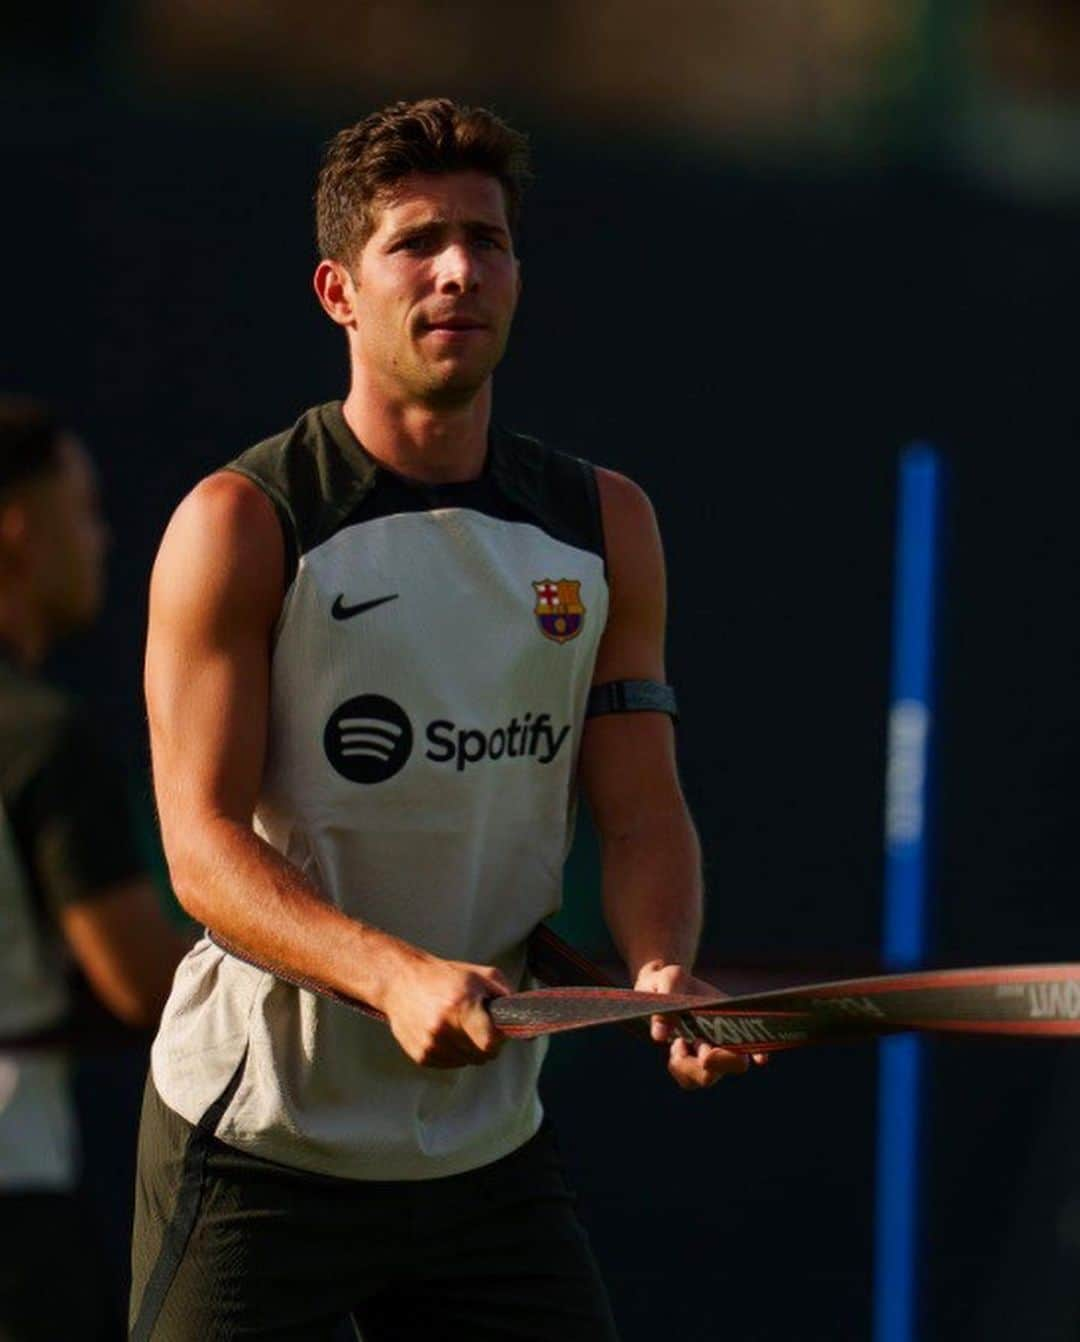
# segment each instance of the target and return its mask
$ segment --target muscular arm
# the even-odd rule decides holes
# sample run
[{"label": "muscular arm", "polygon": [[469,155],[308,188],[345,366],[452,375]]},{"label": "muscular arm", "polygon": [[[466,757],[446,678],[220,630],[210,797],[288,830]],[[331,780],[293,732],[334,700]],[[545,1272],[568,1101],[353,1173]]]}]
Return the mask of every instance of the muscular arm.
[{"label": "muscular arm", "polygon": [[146,686],[156,795],[166,855],[176,895],[193,918],[222,933],[255,958],[267,959],[383,1009],[401,1046],[416,1062],[443,1067],[483,1061],[496,1053],[500,1040],[482,1003],[486,997],[510,990],[495,969],[442,960],[337,910],[310,880],[250,828],[263,770],[267,734],[271,640],[284,592],[284,554],[279,522],[262,490],[241,476],[226,472],[208,478],[180,505],[164,537],[152,576],[146,668]]},{"label": "muscular arm", "polygon": [[[672,722],[659,712],[602,715],[587,722],[582,745],[581,777],[601,844],[604,916],[637,988],[656,991],[694,991],[699,982],[689,974],[696,955],[702,920],[701,852],[677,777]],[[662,549],[653,511],[645,495],[630,480],[602,470],[598,474],[607,550],[610,603],[608,620],[597,656],[594,683],[625,679],[664,681],[665,577]],[[723,1074],[745,1070],[745,1060],[724,1050],[689,1046],[679,1038],[671,1041],[669,1067],[677,1082],[688,1089],[709,1084]],[[669,1039],[668,1027],[656,1020],[653,1036]]]}]

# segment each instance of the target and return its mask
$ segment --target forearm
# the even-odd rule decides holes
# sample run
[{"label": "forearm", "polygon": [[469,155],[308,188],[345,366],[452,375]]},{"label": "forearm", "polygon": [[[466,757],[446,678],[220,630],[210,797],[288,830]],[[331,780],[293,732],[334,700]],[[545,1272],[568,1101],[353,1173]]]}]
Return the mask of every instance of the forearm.
[{"label": "forearm", "polygon": [[405,969],[431,957],[416,947],[345,914],[328,902],[319,888],[282,855],[242,823],[220,817],[185,826],[185,841],[165,839],[172,881],[179,900],[190,915],[256,958],[274,963],[380,1008],[384,1007],[391,984]]},{"label": "forearm", "polygon": [[693,826],[683,806],[666,815],[653,816],[627,831],[601,834],[603,904],[606,921],[633,982],[645,964],[693,966],[701,931],[703,906],[700,846]]}]

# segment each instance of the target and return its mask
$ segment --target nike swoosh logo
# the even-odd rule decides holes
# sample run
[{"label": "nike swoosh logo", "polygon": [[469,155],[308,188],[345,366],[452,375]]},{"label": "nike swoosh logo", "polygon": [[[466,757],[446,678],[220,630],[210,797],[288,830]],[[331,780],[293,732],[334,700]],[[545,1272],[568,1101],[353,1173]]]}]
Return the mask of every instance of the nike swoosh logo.
[{"label": "nike swoosh logo", "polygon": [[396,599],[398,594],[388,595],[346,607],[342,594],[338,594],[331,609],[332,616],[337,620],[345,620]]}]

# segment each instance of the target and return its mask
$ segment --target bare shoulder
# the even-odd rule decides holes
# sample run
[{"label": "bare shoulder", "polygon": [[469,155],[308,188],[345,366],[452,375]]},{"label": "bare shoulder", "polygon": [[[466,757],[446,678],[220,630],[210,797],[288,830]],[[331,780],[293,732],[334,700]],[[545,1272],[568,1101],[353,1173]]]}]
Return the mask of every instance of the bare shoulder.
[{"label": "bare shoulder", "polygon": [[284,575],[284,548],[281,527],[271,501],[257,484],[235,471],[222,470],[205,478],[180,502],[167,527],[154,566],[151,585],[151,609],[183,598],[227,606],[239,598],[253,614],[273,615],[280,608]]},{"label": "bare shoulder", "polygon": [[615,471],[596,469],[603,522],[610,606],[594,672],[595,683],[622,678],[663,679],[663,650],[666,615],[666,583],[664,559],[655,513],[646,492],[629,478]]},{"label": "bare shoulder", "polygon": [[174,513],[166,533],[166,539],[173,533],[183,538],[193,533],[212,543],[215,539],[225,542],[247,540],[256,547],[276,537],[280,540],[280,530],[273,506],[264,491],[251,480],[235,471],[223,470],[204,478],[180,503]]},{"label": "bare shoulder", "polygon": [[655,532],[657,526],[654,509],[646,492],[635,482],[625,475],[609,469],[596,467],[596,476],[605,531],[610,543],[613,536],[617,539],[625,530],[640,537],[642,527]]},{"label": "bare shoulder", "polygon": [[604,532],[609,581],[614,593],[620,585],[639,589],[643,583],[649,588],[657,584],[662,588],[664,580],[663,554],[656,515],[649,497],[642,488],[626,476],[614,471],[597,468],[597,478]]}]

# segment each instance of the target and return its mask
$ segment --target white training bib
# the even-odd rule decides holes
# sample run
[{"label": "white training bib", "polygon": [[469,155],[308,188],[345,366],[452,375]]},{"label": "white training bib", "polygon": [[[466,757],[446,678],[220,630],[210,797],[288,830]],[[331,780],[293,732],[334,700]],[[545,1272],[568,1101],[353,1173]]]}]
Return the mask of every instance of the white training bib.
[{"label": "white training bib", "polygon": [[[257,832],[309,876],[338,908],[443,957],[497,965],[515,985],[523,982],[526,939],[538,922],[558,909],[573,820],[577,760],[585,705],[608,606],[600,518],[592,467],[523,437],[495,431],[482,479],[434,488],[407,483],[366,456],[334,403],[307,413],[290,433],[256,446],[232,465],[266,490],[283,521],[291,574],[274,642],[267,763],[255,817]],[[153,1079],[165,1103],[194,1124],[241,1071],[215,1133],[225,1141],[276,1161],[333,1175],[370,1179],[419,1179],[457,1173],[498,1159],[531,1137],[541,1120],[536,1085],[544,1045],[513,1042],[483,1068],[425,1069],[411,1063],[386,1028],[233,959],[204,939],[180,967],[153,1053]]]}]

